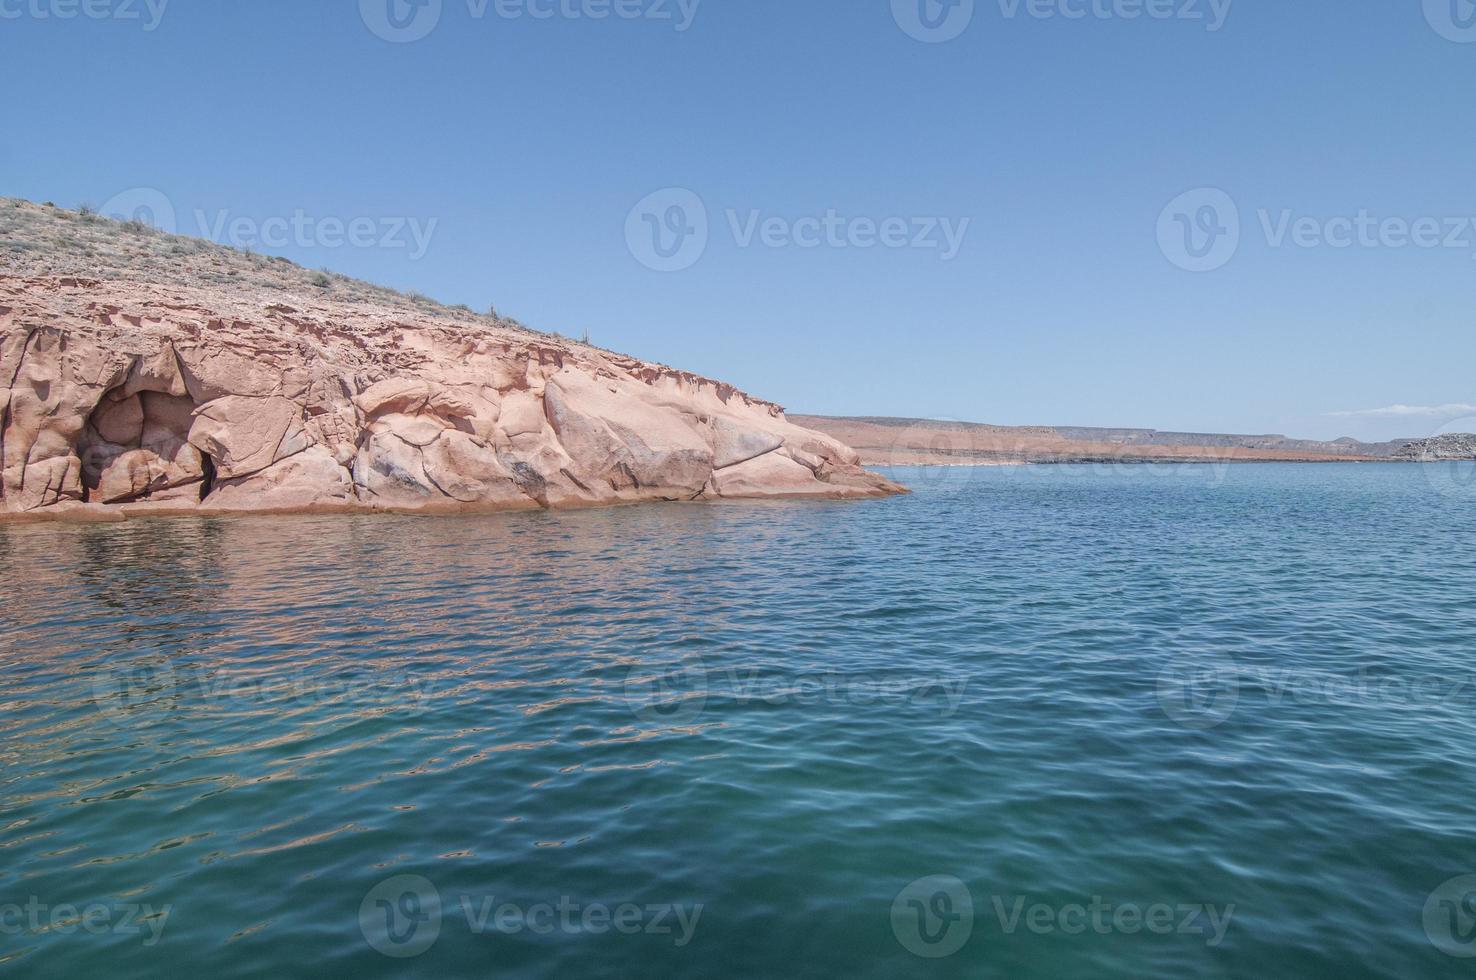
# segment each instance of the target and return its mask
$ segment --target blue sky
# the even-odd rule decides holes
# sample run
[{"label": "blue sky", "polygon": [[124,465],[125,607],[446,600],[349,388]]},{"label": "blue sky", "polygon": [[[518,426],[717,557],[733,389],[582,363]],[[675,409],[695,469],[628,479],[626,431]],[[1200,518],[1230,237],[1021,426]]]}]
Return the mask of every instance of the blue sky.
[{"label": "blue sky", "polygon": [[799,411],[959,418],[1006,424],[1083,424],[1376,438],[1428,434],[1476,412],[1476,193],[1470,99],[1476,76],[1476,9],[1469,0],[967,0],[952,8],[927,0],[435,0],[417,9],[404,1],[0,0],[0,76],[8,92],[0,138],[0,193],[72,206],[162,194],[178,228],[484,309],[721,378]]}]

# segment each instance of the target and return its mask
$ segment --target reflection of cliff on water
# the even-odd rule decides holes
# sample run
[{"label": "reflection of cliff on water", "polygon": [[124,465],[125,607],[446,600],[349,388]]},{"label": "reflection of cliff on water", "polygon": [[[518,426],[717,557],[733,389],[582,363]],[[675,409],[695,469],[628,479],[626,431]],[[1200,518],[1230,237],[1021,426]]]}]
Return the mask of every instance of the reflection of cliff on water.
[{"label": "reflection of cliff on water", "polygon": [[[758,635],[768,656],[781,638],[789,655],[815,656],[816,631],[783,624],[786,599],[756,566],[783,570],[781,582],[833,587],[866,570],[862,560],[816,568],[808,557],[823,545],[814,535],[842,533],[835,522],[814,521],[816,509],[850,504],[633,506],[559,513],[529,512],[478,517],[336,516],[149,521],[103,525],[0,528],[0,565],[28,569],[23,580],[0,596],[0,641],[25,634],[29,646],[8,656],[76,676],[74,710],[95,722],[98,710],[142,722],[142,712],[195,726],[218,722],[243,726],[260,713],[310,713],[327,705],[362,716],[444,697],[478,708],[470,717],[488,725],[571,700],[603,703],[611,730],[634,722],[624,687],[633,667],[669,670],[710,654],[733,659]],[[558,711],[543,719],[542,737],[566,736]]]},{"label": "reflection of cliff on water", "polygon": [[214,596],[222,590],[217,577],[225,531],[220,520],[184,521],[139,521],[121,525],[86,525],[79,528],[71,557],[88,593],[100,603],[114,609],[144,609],[161,604],[172,610],[204,610],[212,607]]}]

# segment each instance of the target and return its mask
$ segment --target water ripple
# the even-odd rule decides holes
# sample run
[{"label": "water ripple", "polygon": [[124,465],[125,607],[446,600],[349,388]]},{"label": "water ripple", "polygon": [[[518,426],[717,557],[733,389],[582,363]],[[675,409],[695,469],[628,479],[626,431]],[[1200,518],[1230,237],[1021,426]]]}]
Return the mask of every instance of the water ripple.
[{"label": "water ripple", "polygon": [[[1476,509],[1421,480],[1418,468],[1250,466],[1235,469],[1119,467],[998,468],[927,474],[914,497],[862,504],[730,504],[472,518],[347,517],[139,522],[108,526],[0,527],[0,648],[8,671],[0,715],[0,893],[1,969],[111,978],[205,971],[223,977],[267,974],[617,976],[647,974],[1072,976],[1461,976],[1466,962],[1439,952],[1421,915],[1441,883],[1476,871],[1476,763],[1466,750],[1476,732]],[[922,959],[892,904],[912,881],[941,875],[959,880],[973,902],[972,938],[950,959]],[[429,881],[439,904],[435,942],[404,960],[375,932],[378,886],[401,875]],[[1216,942],[1202,931],[1059,927],[1096,900],[1121,908],[1234,912]],[[535,930],[540,905],[606,914]],[[680,913],[699,916],[687,944],[669,929]],[[637,914],[637,931],[614,929],[615,914]]]}]

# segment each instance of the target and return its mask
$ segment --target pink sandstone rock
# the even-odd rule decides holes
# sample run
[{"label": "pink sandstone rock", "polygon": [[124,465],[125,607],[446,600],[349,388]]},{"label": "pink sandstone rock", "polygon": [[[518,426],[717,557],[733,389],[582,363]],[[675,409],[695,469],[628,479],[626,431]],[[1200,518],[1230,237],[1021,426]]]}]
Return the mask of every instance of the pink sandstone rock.
[{"label": "pink sandstone rock", "polygon": [[583,506],[653,500],[709,500],[739,497],[875,497],[906,491],[859,466],[858,455],[832,438],[790,424],[779,407],[709,379],[590,347],[467,317],[464,322],[368,303],[292,297],[292,307],[256,294],[194,284],[148,284],[42,276],[0,275],[0,516],[110,518],[136,513],[217,513],[337,510],[454,511]]}]

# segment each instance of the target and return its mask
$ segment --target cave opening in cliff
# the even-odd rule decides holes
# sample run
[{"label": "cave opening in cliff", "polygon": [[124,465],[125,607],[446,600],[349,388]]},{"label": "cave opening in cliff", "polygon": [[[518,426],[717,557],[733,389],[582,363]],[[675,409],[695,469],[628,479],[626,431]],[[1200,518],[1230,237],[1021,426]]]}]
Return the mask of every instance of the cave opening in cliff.
[{"label": "cave opening in cliff", "polygon": [[200,487],[199,499],[203,502],[213,491],[217,475],[216,467],[210,454],[201,453],[203,474]]},{"label": "cave opening in cliff", "polygon": [[122,387],[107,392],[90,415],[75,446],[81,465],[81,499],[106,504],[202,500],[216,488],[217,468],[214,459],[188,442],[196,404],[190,396],[152,390],[131,391]]}]

